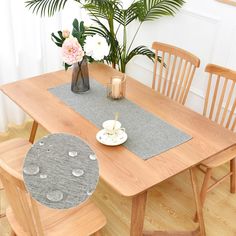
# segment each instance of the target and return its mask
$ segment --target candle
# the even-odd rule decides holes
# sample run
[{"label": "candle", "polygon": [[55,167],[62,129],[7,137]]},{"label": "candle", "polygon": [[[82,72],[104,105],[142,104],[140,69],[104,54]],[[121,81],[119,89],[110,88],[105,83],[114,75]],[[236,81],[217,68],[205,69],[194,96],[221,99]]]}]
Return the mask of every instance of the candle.
[{"label": "candle", "polygon": [[111,93],[113,94],[111,94],[113,98],[119,98],[121,93],[121,84],[122,80],[120,78],[116,78],[116,77],[112,79],[112,89]]}]

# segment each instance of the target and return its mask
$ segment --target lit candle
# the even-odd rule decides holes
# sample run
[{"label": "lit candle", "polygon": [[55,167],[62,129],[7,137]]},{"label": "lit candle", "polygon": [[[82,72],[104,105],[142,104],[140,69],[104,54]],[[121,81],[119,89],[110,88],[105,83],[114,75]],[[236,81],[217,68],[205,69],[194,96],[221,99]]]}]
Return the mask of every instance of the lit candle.
[{"label": "lit candle", "polygon": [[112,94],[113,99],[114,98],[118,98],[120,97],[121,89],[121,84],[122,80],[119,78],[113,78],[112,81],[112,92],[111,90]]}]

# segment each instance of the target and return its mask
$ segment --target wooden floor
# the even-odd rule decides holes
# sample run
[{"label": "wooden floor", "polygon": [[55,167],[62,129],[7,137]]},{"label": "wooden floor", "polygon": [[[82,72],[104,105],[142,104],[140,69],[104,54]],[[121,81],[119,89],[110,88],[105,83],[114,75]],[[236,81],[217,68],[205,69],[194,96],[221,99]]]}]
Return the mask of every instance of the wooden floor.
[{"label": "wooden floor", "polygon": [[[192,220],[195,210],[189,176],[188,172],[185,172],[163,183],[149,191],[148,198],[145,221],[145,230],[165,229],[180,230],[186,230],[195,228],[195,225]],[[236,236],[236,195],[231,194],[229,191],[229,182],[225,182],[208,195],[204,211],[206,225],[207,235],[212,236]],[[124,236],[129,235],[129,228],[131,203],[130,199],[125,198],[119,195],[110,188],[101,180],[96,191],[92,198],[105,214],[107,218],[107,224],[103,231],[103,236]],[[11,128],[8,133],[0,134],[0,142],[9,139],[16,137],[28,137],[31,124],[27,123],[24,127],[16,128]],[[9,236],[9,226],[6,218],[2,218],[0,221],[0,236]],[[6,201],[4,191],[0,191],[0,213],[5,211]],[[217,170],[217,175],[223,174],[227,169],[227,165]],[[38,137],[45,135],[46,131],[41,128],[38,133]],[[202,179],[202,174],[199,172],[198,178],[200,184]]]}]

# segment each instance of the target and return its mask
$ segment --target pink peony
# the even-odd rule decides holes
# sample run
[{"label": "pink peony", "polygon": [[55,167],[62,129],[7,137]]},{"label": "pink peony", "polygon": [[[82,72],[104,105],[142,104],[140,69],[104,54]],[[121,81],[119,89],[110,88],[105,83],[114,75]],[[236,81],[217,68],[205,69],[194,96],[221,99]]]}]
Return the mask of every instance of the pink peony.
[{"label": "pink peony", "polygon": [[62,54],[64,62],[70,65],[71,65],[78,62],[82,61],[84,54],[84,52],[81,46],[76,38],[70,37],[72,38],[68,38],[63,42],[62,49]]}]

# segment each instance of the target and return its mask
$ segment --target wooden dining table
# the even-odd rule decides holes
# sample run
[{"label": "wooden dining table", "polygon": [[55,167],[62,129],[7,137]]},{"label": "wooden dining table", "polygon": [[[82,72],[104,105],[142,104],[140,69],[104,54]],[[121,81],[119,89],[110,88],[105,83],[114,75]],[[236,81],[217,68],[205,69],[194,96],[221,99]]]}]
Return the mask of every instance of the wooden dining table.
[{"label": "wooden dining table", "polygon": [[[123,196],[132,198],[132,204],[130,234],[132,236],[139,236],[143,235],[143,228],[147,195],[149,189],[174,176],[197,165],[202,161],[218,153],[223,151],[236,144],[236,135],[199,114],[184,106],[158,93],[127,75],[126,94],[126,98],[139,106],[143,109],[155,115],[186,133],[192,136],[192,139],[165,152],[146,160],[141,159],[122,145],[115,147],[110,147],[100,144],[96,139],[96,134],[99,130],[95,125],[61,101],[55,96],[48,91],[48,89],[70,82],[71,78],[71,71],[58,71],[3,85],[0,87],[3,92],[37,122],[51,133],[63,132],[79,136],[87,142],[97,154],[100,168],[100,177],[113,189]],[[90,77],[103,84],[108,83],[112,75],[119,75],[120,72],[104,64],[99,63],[89,64],[89,69]]]}]

